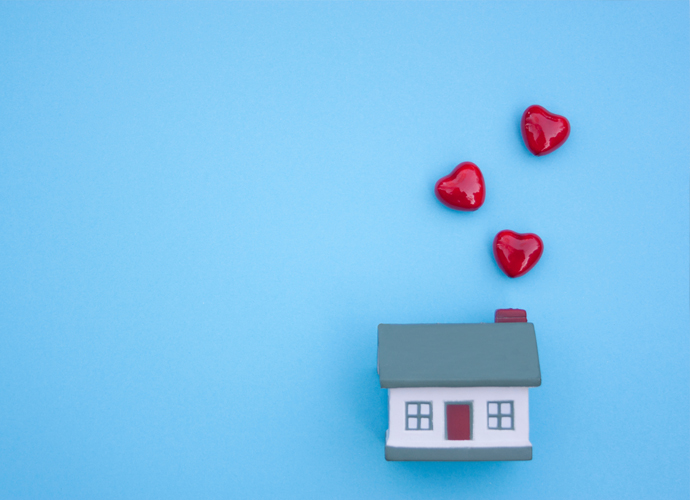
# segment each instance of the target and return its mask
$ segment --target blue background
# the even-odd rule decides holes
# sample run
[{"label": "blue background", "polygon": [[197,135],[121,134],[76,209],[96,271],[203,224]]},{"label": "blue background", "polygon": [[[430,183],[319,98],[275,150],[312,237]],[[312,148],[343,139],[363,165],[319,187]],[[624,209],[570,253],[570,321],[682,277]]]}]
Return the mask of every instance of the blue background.
[{"label": "blue background", "polygon": [[[242,4],[96,4],[2,3],[0,12],[0,498],[512,498],[687,498],[689,478],[689,277],[690,51],[688,3],[508,3]],[[544,385],[531,391],[531,435],[535,460],[524,463],[387,463],[383,457],[387,393],[379,388],[375,367],[378,322],[489,322],[498,307],[524,307],[537,331]],[[529,155],[520,138],[518,123],[523,109],[535,102],[571,119],[572,135],[563,148],[541,159]],[[478,163],[487,181],[487,201],[475,214],[450,211],[434,199],[433,184],[462,160]],[[500,273],[491,254],[492,237],[503,228],[540,234],[546,244],[543,258],[530,274],[512,281]]]}]

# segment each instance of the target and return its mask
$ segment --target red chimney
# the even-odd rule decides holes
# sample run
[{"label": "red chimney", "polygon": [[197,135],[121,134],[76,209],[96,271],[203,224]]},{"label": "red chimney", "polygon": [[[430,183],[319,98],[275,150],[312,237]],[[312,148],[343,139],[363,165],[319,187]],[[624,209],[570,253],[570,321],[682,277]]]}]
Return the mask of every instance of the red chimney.
[{"label": "red chimney", "polygon": [[497,309],[495,312],[495,323],[522,322],[527,322],[526,311],[521,309]]}]

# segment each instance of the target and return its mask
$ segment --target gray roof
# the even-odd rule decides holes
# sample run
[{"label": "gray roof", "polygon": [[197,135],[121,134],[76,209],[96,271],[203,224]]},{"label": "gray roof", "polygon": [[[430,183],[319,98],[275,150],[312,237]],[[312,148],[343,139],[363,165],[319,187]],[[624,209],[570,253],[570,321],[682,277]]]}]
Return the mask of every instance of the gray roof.
[{"label": "gray roof", "polygon": [[381,386],[385,388],[414,387],[447,387],[508,386],[533,387],[541,385],[541,378],[535,333],[533,323],[432,324],[401,325],[381,324],[378,328],[378,364]]}]

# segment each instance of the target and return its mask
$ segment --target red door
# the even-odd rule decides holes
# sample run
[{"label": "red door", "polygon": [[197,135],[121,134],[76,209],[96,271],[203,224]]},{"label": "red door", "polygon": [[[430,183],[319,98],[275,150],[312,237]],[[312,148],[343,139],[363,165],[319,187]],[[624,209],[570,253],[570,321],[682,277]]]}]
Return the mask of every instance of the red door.
[{"label": "red door", "polygon": [[468,404],[446,404],[446,415],[447,437],[448,440],[471,440],[471,406]]}]

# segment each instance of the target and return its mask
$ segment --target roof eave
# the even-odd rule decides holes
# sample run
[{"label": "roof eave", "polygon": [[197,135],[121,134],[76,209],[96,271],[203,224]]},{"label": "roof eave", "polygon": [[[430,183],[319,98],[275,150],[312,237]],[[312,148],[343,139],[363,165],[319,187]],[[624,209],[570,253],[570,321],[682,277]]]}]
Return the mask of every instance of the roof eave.
[{"label": "roof eave", "polygon": [[383,379],[380,381],[381,387],[385,389],[400,388],[433,388],[437,387],[442,388],[494,387],[539,387],[541,384],[541,378],[537,379],[523,380],[508,380],[464,381],[449,381],[427,380],[391,380]]}]

